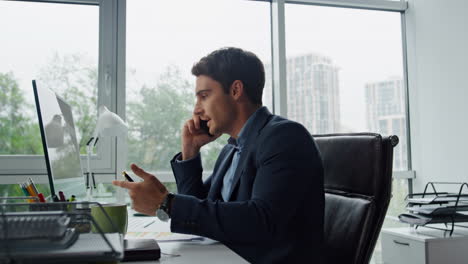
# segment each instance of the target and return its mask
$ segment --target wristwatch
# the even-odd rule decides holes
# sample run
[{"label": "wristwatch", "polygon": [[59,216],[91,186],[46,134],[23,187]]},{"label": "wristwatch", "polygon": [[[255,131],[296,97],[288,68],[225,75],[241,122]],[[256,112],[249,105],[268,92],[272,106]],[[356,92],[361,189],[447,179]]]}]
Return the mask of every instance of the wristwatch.
[{"label": "wristwatch", "polygon": [[164,199],[162,203],[156,212],[156,216],[162,221],[167,222],[170,218],[170,209],[172,201],[173,197],[174,199],[174,194],[169,192]]}]

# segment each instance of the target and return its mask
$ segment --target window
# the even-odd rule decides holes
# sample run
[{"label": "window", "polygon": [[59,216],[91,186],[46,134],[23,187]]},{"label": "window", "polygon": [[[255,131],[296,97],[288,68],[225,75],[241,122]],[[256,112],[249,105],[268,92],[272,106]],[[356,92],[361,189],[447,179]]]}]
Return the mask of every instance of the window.
[{"label": "window", "polygon": [[0,121],[2,125],[0,131],[0,155],[27,154],[42,154],[42,147],[33,96],[31,80],[36,78],[39,88],[42,86],[50,88],[59,94],[72,105],[78,130],[78,138],[82,138],[80,146],[84,146],[83,141],[90,137],[95,124],[97,99],[99,6],[93,5],[59,4],[9,1],[0,1],[0,19],[2,42],[0,69]]},{"label": "window", "polygon": [[[397,135],[401,141],[394,150],[393,171],[408,170],[407,139],[403,60],[403,52],[401,34],[401,13],[393,12],[294,4],[285,4],[285,11],[287,106],[288,117],[301,123],[313,134],[372,131],[384,135]],[[393,194],[384,227],[401,226],[396,217],[404,211],[404,198],[408,193],[408,180],[396,178],[393,182]],[[381,263],[380,241],[378,243],[371,263]]]},{"label": "window", "polygon": [[[16,183],[31,176],[38,184],[47,184],[45,164],[42,154],[42,146],[33,96],[31,80],[36,79],[39,87],[47,86],[56,92],[72,105],[82,153],[86,142],[94,130],[97,113],[97,105],[105,105],[115,112],[117,99],[117,57],[123,55],[117,51],[117,46],[124,47],[115,37],[117,29],[118,18],[118,5],[123,2],[90,0],[72,1],[66,0],[58,1],[52,0],[35,2],[31,1],[0,1],[0,32],[2,36],[2,48],[0,52],[0,124],[0,184],[14,193]],[[109,141],[101,143],[91,161],[95,172],[104,173],[115,171],[115,145]]]},{"label": "window", "polygon": [[401,32],[401,15],[397,12],[391,12],[292,4],[286,4],[285,9],[286,53],[287,67],[287,89],[288,117],[304,124],[312,134],[318,134],[344,132],[361,132],[370,131],[387,135],[396,134],[400,139],[400,143],[395,150],[396,155],[394,161],[394,170],[407,170],[406,131],[406,115],[403,79],[403,58]]},{"label": "window", "polygon": [[[270,56],[270,4],[266,2],[217,0],[183,1],[127,1],[127,120],[131,129],[128,142],[128,161],[136,163],[148,170],[154,171],[162,181],[174,181],[170,167],[170,160],[180,149],[180,134],[183,123],[191,117],[195,99],[195,78],[190,71],[193,64],[212,51],[227,46],[239,47],[253,52],[258,55],[263,62],[271,61]],[[226,144],[227,137],[224,136],[202,148],[202,155],[205,171],[211,170],[218,155],[220,148]],[[265,101],[272,101],[267,97]]]}]

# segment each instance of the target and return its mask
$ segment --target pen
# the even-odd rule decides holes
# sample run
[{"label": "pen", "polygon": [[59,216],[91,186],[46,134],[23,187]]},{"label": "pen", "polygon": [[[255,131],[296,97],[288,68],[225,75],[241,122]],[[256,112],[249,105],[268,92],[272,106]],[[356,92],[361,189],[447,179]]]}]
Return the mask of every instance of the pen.
[{"label": "pen", "polygon": [[127,180],[127,181],[131,182],[135,182],[134,181],[126,172],[127,171],[123,171],[122,174]]},{"label": "pen", "polygon": [[41,193],[38,194],[39,200],[41,203],[45,203],[46,202],[43,194]]},{"label": "pen", "polygon": [[61,201],[65,202],[66,200],[63,192],[61,191],[59,191],[59,193],[60,201]]},{"label": "pen", "polygon": [[140,213],[134,213],[133,216],[142,217],[150,217],[152,216]]},{"label": "pen", "polygon": [[154,219],[153,221],[145,225],[143,228],[146,228],[154,223],[155,223]]}]

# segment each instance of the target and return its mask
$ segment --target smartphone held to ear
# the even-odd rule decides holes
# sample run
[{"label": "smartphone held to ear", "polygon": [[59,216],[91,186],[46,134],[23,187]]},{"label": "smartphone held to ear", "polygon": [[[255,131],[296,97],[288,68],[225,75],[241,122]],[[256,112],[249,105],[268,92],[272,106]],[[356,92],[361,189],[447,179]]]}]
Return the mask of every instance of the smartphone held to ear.
[{"label": "smartphone held to ear", "polygon": [[214,136],[209,133],[209,128],[207,124],[209,122],[205,120],[201,120],[200,118],[200,128],[207,134],[212,137]]}]

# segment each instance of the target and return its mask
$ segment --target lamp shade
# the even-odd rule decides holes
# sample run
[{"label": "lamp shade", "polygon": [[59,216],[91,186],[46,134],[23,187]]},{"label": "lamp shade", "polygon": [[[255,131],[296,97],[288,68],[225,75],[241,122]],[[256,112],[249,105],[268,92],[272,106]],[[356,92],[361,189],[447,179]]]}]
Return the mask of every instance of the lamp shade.
[{"label": "lamp shade", "polygon": [[99,115],[97,123],[95,132],[95,136],[108,137],[127,137],[128,126],[126,122],[121,119],[118,115],[108,110],[107,107],[103,105],[99,107]]}]

